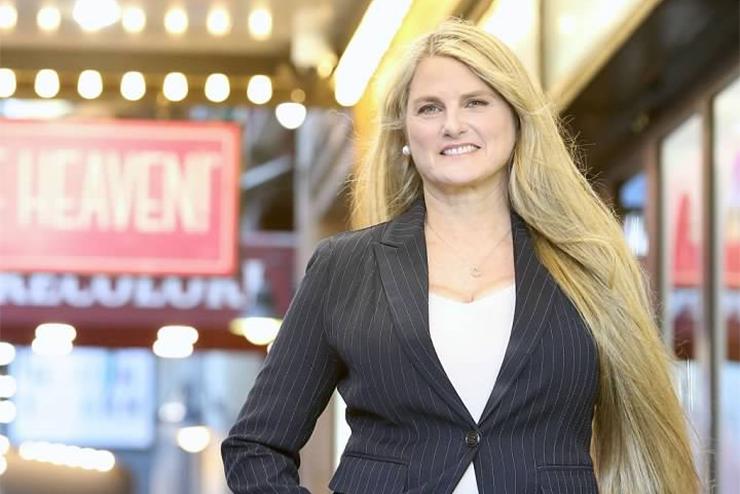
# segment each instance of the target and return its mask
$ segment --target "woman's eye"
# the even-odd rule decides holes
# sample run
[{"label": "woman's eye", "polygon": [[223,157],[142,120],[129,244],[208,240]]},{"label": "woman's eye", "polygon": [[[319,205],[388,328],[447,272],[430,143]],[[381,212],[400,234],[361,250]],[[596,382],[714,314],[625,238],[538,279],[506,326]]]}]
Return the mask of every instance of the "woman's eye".
[{"label": "woman's eye", "polygon": [[428,114],[435,113],[439,111],[439,107],[437,105],[431,104],[427,104],[419,108],[418,113],[421,114]]},{"label": "woman's eye", "polygon": [[468,106],[474,107],[479,106],[484,106],[488,105],[488,102],[484,100],[478,99],[474,99],[476,100],[471,100],[468,102]]}]

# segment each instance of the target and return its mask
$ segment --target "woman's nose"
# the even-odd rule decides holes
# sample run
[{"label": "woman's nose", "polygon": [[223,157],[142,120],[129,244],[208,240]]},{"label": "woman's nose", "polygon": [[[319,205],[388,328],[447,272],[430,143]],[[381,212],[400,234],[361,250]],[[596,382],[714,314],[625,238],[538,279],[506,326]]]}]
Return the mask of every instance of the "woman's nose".
[{"label": "woman's nose", "polygon": [[456,111],[448,111],[445,119],[443,125],[443,135],[451,137],[456,137],[464,133],[468,129],[460,114]]}]

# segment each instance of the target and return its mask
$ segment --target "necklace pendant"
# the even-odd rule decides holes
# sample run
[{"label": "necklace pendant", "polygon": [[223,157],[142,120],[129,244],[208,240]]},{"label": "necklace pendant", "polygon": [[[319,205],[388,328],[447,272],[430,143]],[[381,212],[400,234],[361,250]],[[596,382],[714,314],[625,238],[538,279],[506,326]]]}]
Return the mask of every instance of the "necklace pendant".
[{"label": "necklace pendant", "polygon": [[481,277],[482,273],[481,272],[477,267],[473,267],[470,272],[471,276],[475,278],[477,278]]}]

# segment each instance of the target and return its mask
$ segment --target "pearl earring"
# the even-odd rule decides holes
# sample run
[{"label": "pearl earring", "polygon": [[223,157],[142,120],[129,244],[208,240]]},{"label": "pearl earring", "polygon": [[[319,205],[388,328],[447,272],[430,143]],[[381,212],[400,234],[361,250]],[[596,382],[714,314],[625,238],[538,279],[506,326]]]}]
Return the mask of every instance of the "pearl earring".
[{"label": "pearl earring", "polygon": [[402,154],[405,156],[410,156],[411,154],[410,149],[408,145],[404,145],[401,150]]}]

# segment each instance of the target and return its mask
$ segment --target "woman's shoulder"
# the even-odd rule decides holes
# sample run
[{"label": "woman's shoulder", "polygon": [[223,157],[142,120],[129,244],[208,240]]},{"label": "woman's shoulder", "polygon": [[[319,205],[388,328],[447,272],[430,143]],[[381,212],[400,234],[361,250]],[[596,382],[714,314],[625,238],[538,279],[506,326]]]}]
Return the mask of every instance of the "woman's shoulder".
[{"label": "woman's shoulder", "polygon": [[385,222],[379,224],[373,225],[360,229],[341,232],[332,235],[323,239],[320,243],[325,245],[330,246],[330,250],[336,254],[348,251],[355,251],[365,248],[370,248],[373,244],[381,239],[383,233],[389,222]]}]

